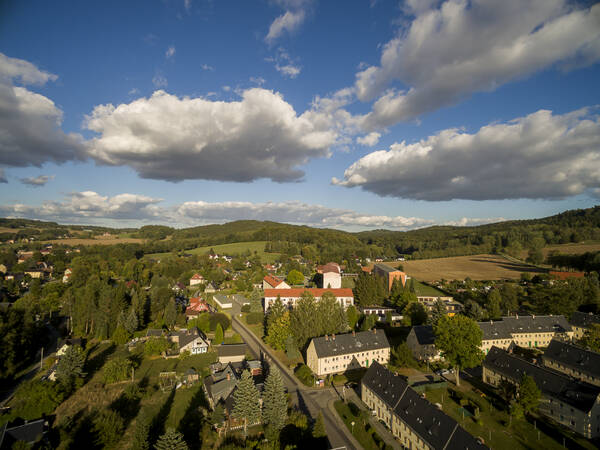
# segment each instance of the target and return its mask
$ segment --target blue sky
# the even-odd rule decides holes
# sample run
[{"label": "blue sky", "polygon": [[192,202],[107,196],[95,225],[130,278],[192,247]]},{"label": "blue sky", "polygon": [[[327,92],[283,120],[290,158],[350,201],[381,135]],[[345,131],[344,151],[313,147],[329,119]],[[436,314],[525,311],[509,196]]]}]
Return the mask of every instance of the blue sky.
[{"label": "blue sky", "polygon": [[542,217],[568,209],[594,206],[600,194],[600,4],[562,0],[506,1],[350,1],[342,3],[311,0],[209,1],[205,0],[120,1],[3,2],[0,11],[0,216],[119,226],[159,223],[188,226],[242,219],[271,220],[353,230],[380,228],[403,230],[435,224],[478,224],[497,220]]}]

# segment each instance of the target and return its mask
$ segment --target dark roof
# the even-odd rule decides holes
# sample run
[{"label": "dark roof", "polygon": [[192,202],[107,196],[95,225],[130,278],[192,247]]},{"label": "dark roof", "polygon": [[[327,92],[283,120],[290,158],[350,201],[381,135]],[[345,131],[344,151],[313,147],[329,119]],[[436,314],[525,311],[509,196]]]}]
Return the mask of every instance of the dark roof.
[{"label": "dark roof", "polygon": [[10,427],[6,423],[0,430],[0,446],[11,444],[17,441],[20,441],[28,443],[33,443],[39,440],[43,435],[45,431],[45,419],[40,419],[17,426]]},{"label": "dark roof", "polygon": [[[210,397],[215,404],[222,400],[225,401],[228,396],[233,392],[238,382],[238,375],[231,365],[227,364],[222,370],[216,372],[209,376],[205,377],[204,384]],[[229,374],[229,379],[226,378]]]},{"label": "dark roof", "polygon": [[579,371],[595,377],[600,378],[600,354],[568,343],[557,340],[552,340],[543,355],[544,360],[551,360]]},{"label": "dark roof", "polygon": [[158,337],[162,336],[163,334],[163,330],[161,329],[148,329],[146,335],[146,336],[151,337],[151,336]]},{"label": "dark roof", "polygon": [[219,357],[224,356],[236,356],[245,355],[247,350],[246,344],[228,344],[224,345],[217,346],[217,352]]},{"label": "dark roof", "polygon": [[573,325],[578,327],[587,328],[594,324],[600,324],[600,315],[595,315],[591,313],[586,313],[577,311],[572,314],[570,322]]},{"label": "dark roof", "polygon": [[514,316],[504,317],[499,321],[495,321],[477,322],[483,333],[482,340],[505,339],[512,339],[512,334],[527,333],[562,332],[572,331],[571,327],[564,316],[560,315],[550,315],[546,316]]},{"label": "dark roof", "polygon": [[170,333],[170,337],[178,336],[178,347],[181,348],[185,346],[199,337],[201,337],[201,335],[196,327],[193,327],[189,330],[180,330]]},{"label": "dark roof", "polygon": [[481,449],[488,448],[459,426],[457,422],[424,398],[411,388],[403,378],[394,375],[377,362],[373,362],[361,381],[361,388],[367,387],[395,412],[394,413],[424,441],[434,449]]},{"label": "dark roof", "polygon": [[362,351],[368,351],[376,349],[389,348],[389,343],[382,329],[378,331],[374,330],[346,334],[317,337],[312,339],[315,347],[316,353],[319,358],[354,353]]},{"label": "dark roof", "polygon": [[529,362],[505,351],[497,347],[493,346],[488,353],[482,365],[501,374],[515,383],[519,383],[524,375],[531,376],[543,394],[557,399],[587,413],[593,406],[600,393],[600,387],[577,381],[568,376]]},{"label": "dark roof", "polygon": [[375,264],[374,267],[387,273],[401,272],[399,269],[395,268],[392,267],[386,264]]},{"label": "dark roof", "polygon": [[430,325],[422,325],[420,326],[414,326],[411,331],[414,331],[417,341],[421,345],[435,345],[435,335],[433,331],[433,327]]}]

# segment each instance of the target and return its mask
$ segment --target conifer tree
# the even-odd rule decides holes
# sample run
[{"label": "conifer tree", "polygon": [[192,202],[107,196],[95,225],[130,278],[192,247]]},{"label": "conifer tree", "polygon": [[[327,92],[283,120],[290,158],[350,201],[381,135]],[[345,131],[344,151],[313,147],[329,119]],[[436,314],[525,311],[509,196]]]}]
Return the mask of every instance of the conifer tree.
[{"label": "conifer tree", "polygon": [[224,335],[222,327],[220,323],[218,323],[215,332],[215,341],[216,345],[218,345],[222,344],[224,339]]},{"label": "conifer tree", "polygon": [[254,289],[250,297],[250,312],[253,313],[262,313],[263,309],[261,299],[262,297],[259,290],[258,289]]},{"label": "conifer tree", "polygon": [[285,424],[287,417],[287,401],[282,377],[278,367],[272,364],[265,382],[263,396],[263,423],[267,425],[270,436],[267,436],[271,442],[278,439],[279,433]]},{"label": "conifer tree", "polygon": [[65,353],[60,359],[57,365],[56,372],[56,377],[58,381],[66,387],[71,388],[76,380],[76,379],[85,377],[83,370],[85,362],[85,355],[80,346],[69,346]]},{"label": "conifer tree", "polygon": [[138,326],[138,317],[134,308],[132,307],[131,307],[123,323],[124,328],[126,329],[129,334],[133,334],[137,330]]},{"label": "conifer tree", "polygon": [[322,438],[326,436],[326,432],[322,412],[319,412],[319,414],[315,423],[313,427],[313,431],[312,433],[314,438]]},{"label": "conifer tree", "polygon": [[261,412],[259,404],[260,395],[255,385],[252,377],[249,371],[245,370],[242,374],[241,378],[234,393],[234,397],[233,416],[244,421],[244,430],[246,434],[248,424],[254,424],[260,420],[261,416]]},{"label": "conifer tree", "polygon": [[164,315],[164,319],[165,323],[169,328],[173,326],[175,323],[177,315],[177,311],[174,299],[170,299],[165,310]]},{"label": "conifer tree", "polygon": [[155,450],[188,450],[188,447],[183,438],[183,435],[170,427],[158,440],[155,445]]}]

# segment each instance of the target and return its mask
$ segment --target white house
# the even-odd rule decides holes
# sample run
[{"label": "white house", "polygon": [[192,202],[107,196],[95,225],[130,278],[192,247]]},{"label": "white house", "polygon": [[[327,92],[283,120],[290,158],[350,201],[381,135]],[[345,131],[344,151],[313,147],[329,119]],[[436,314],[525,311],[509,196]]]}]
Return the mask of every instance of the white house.
[{"label": "white house", "polygon": [[289,289],[264,289],[264,311],[267,312],[272,303],[273,303],[279,298],[286,307],[293,308],[304,292],[308,292],[313,295],[316,301],[320,301],[322,295],[326,292],[333,294],[339,304],[345,308],[354,304],[354,295],[352,289],[345,288],[340,289],[302,288],[293,288]]},{"label": "white house", "polygon": [[197,273],[195,273],[191,278],[189,282],[189,285],[192,286],[200,284],[204,284],[206,281],[203,276]]}]

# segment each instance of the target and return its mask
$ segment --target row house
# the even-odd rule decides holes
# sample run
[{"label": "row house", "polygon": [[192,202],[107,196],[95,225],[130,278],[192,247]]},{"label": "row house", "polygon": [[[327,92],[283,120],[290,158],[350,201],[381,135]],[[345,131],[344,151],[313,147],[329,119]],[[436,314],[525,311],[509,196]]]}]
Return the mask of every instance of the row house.
[{"label": "row house", "polygon": [[543,364],[547,367],[566,374],[581,381],[600,386],[600,354],[577,346],[571,343],[556,340],[552,340],[542,357]]},{"label": "row house", "polygon": [[314,298],[319,302],[324,293],[331,293],[342,307],[346,308],[354,304],[354,295],[352,289],[346,288],[335,289],[309,288],[293,288],[289,289],[264,289],[264,310],[266,314],[271,305],[279,298],[286,307],[293,308],[304,293],[308,291]]},{"label": "row house", "polygon": [[530,348],[547,347],[552,339],[559,338],[559,339],[570,340],[573,336],[573,331],[571,326],[563,315],[531,316],[516,316],[503,317],[500,321],[493,321],[477,322],[483,333],[481,346],[481,350],[486,354],[494,346],[501,348],[506,349],[513,343],[518,346]]},{"label": "row house", "polygon": [[517,386],[525,375],[532,377],[542,394],[538,409],[539,413],[589,439],[600,437],[600,387],[576,380],[565,374],[529,362],[504,350],[494,346],[489,351],[482,365],[483,369],[483,381],[496,388],[506,382]]},{"label": "row house", "polygon": [[361,399],[378,419],[384,422],[403,448],[414,449],[476,450],[489,448],[483,444],[483,439],[474,437],[465,430],[454,420],[411,388],[403,378],[394,374],[375,361],[361,380]]},{"label": "row house", "polygon": [[573,313],[569,322],[572,327],[573,331],[573,337],[576,339],[582,339],[586,331],[590,329],[594,325],[600,325],[600,315],[595,314],[576,311]]},{"label": "row house", "polygon": [[312,339],[307,349],[306,357],[308,366],[318,377],[366,367],[375,362],[382,364],[388,364],[390,357],[390,345],[384,332],[380,330],[373,329],[372,331],[355,332],[337,335],[333,334]]}]

